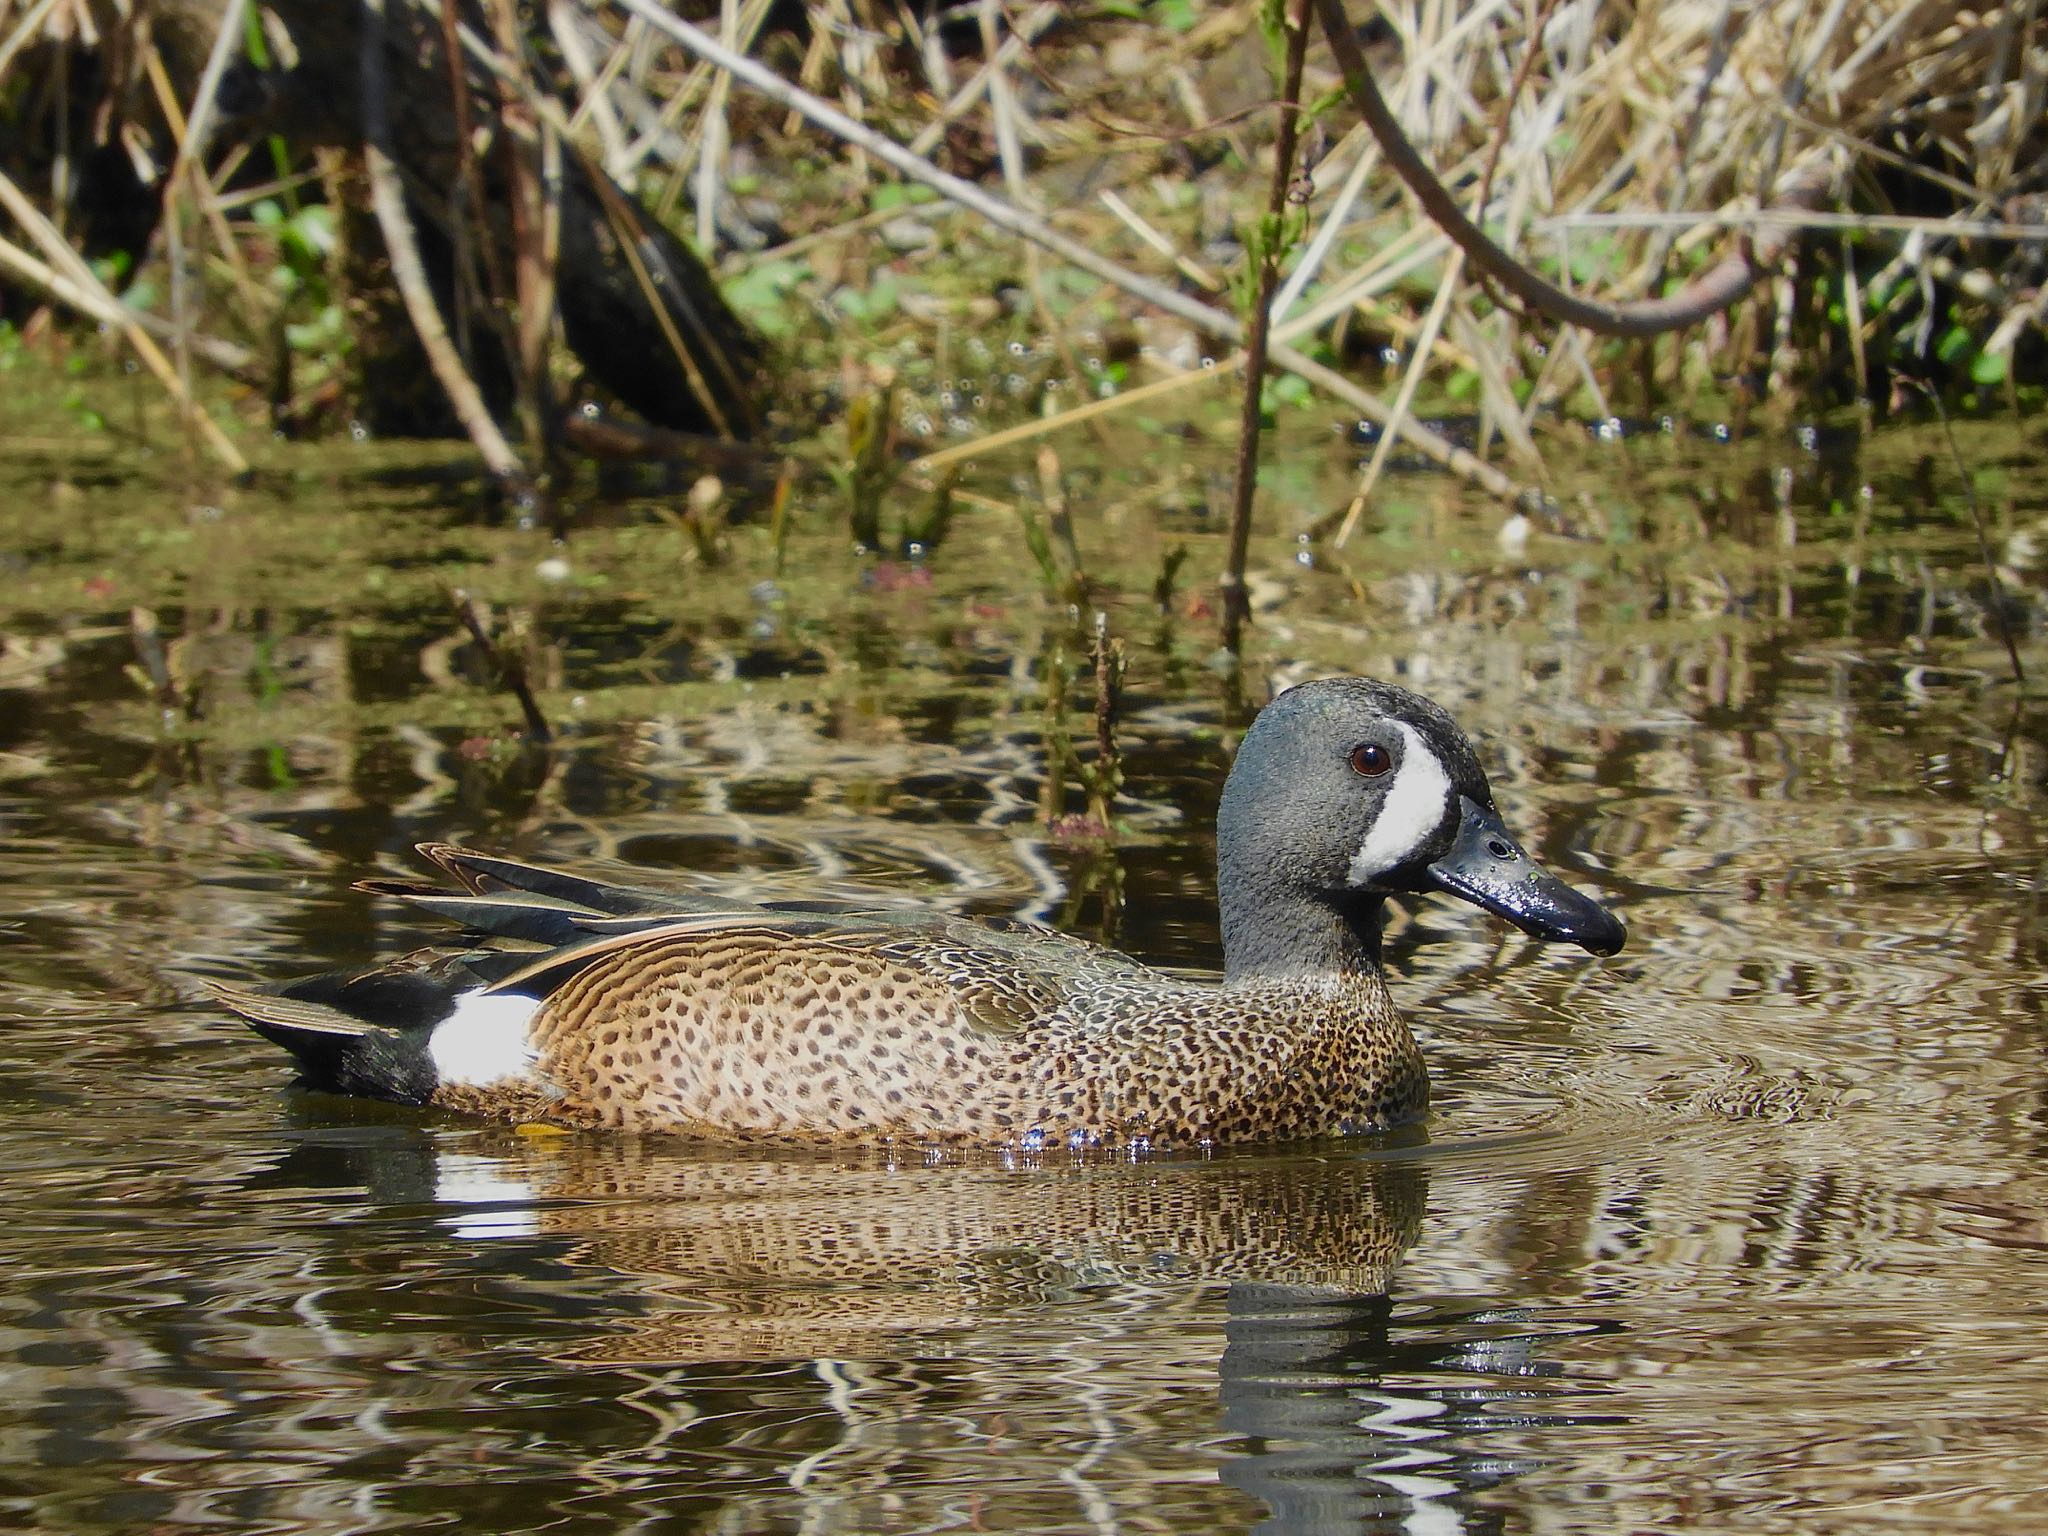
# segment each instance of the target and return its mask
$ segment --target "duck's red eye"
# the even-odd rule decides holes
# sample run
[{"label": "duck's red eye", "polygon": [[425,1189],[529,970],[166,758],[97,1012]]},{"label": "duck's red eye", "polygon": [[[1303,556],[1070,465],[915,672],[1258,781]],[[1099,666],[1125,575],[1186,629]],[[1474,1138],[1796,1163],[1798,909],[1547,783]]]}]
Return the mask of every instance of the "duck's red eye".
[{"label": "duck's red eye", "polygon": [[1356,773],[1366,777],[1377,777],[1389,771],[1393,765],[1391,753],[1384,747],[1374,742],[1356,746],[1349,755],[1349,763]]}]

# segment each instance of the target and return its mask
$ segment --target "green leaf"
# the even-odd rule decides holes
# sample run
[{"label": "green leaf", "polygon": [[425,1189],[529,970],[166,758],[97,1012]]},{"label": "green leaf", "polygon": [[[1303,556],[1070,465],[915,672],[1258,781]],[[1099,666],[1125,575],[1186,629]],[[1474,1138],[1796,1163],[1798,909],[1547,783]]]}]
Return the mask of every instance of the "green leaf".
[{"label": "green leaf", "polygon": [[1971,360],[1970,369],[1971,380],[1980,385],[1993,386],[2004,383],[2008,375],[2008,358],[2005,354],[1981,351]]},{"label": "green leaf", "polygon": [[813,274],[809,265],[800,261],[768,261],[750,268],[724,286],[724,294],[729,304],[760,331],[772,337],[788,336],[795,329],[790,313],[790,295]]}]

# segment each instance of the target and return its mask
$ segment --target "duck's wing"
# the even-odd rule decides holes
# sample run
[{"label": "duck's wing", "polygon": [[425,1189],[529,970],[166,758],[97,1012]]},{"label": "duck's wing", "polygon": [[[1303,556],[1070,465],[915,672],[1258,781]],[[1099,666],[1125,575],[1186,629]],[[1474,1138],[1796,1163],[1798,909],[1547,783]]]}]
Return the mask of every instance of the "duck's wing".
[{"label": "duck's wing", "polygon": [[411,880],[375,879],[358,882],[357,889],[394,898],[448,919],[473,935],[532,950],[553,950],[497,983],[506,990],[552,973],[558,979],[639,936],[671,938],[743,930],[820,940],[918,962],[922,968],[948,967],[992,974],[1014,971],[1084,979],[1132,979],[1155,974],[1129,956],[1040,924],[1009,918],[977,919],[919,908],[880,907],[843,901],[807,899],[749,903],[698,892],[662,891],[598,881],[545,866],[479,853],[446,843],[427,843],[417,851],[461,886],[459,890]]}]

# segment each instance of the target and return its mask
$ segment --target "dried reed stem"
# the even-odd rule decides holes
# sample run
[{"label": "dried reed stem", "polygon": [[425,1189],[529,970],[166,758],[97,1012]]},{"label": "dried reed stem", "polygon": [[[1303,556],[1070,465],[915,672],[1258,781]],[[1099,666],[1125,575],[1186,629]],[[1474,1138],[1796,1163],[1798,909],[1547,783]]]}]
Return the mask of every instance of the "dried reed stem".
[{"label": "dried reed stem", "polygon": [[119,328],[127,342],[170,395],[185,422],[204,440],[215,456],[234,474],[245,473],[250,465],[196,402],[181,380],[174,366],[125,306],[118,301],[52,223],[4,174],[0,174],[0,206],[37,242],[52,265],[77,289],[90,296],[99,313]]},{"label": "dried reed stem", "polygon": [[450,338],[430,287],[405,202],[399,172],[389,150],[390,128],[384,59],[384,0],[363,0],[360,63],[365,136],[364,157],[375,216],[385,242],[393,279],[436,378],[493,477],[523,492],[528,482],[522,464],[498,428]]},{"label": "dried reed stem", "polygon": [[1286,63],[1277,110],[1279,118],[1264,231],[1247,255],[1259,263],[1245,349],[1237,457],[1226,565],[1220,581],[1223,645],[1233,657],[1240,654],[1243,628],[1251,613],[1244,577],[1257,486],[1264,386],[1273,295],[1278,285],[1278,268],[1283,255],[1282,232],[1293,185],[1308,27],[1307,0],[1298,0],[1284,11],[1287,43]]}]

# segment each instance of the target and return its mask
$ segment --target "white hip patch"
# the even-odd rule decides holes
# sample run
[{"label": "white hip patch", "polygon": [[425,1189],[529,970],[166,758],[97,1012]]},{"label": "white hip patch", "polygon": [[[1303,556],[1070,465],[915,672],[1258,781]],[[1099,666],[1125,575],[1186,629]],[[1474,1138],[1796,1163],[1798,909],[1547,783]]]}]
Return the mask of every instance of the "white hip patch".
[{"label": "white hip patch", "polygon": [[534,998],[508,993],[489,993],[480,988],[461,995],[449,1016],[432,1030],[427,1049],[439,1084],[482,1088],[510,1082],[532,1082],[537,1055],[530,1042],[529,1028],[541,1004]]},{"label": "white hip patch", "polygon": [[1349,865],[1349,881],[1354,886],[1366,886],[1413,857],[1441,825],[1451,800],[1452,784],[1444,767],[1414,728],[1398,721],[1393,723],[1405,739],[1401,765],[1365,838]]}]

